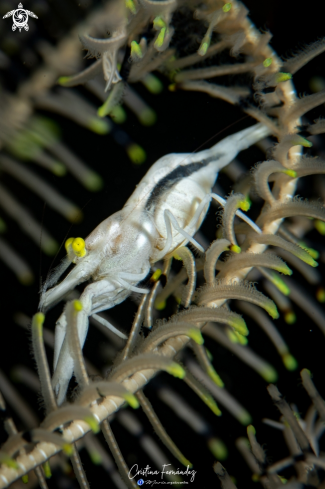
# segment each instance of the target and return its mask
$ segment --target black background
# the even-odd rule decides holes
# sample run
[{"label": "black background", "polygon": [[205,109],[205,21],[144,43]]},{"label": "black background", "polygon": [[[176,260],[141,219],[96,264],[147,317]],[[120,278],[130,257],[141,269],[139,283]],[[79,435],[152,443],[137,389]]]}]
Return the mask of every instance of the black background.
[{"label": "black background", "polygon": [[[154,126],[147,128],[141,126],[130,112],[124,127],[129,136],[146,150],[148,160],[142,165],[132,165],[122,147],[118,146],[110,135],[98,136],[59,116],[54,117],[61,127],[63,141],[91,167],[104,177],[104,187],[100,193],[90,194],[69,175],[60,179],[36,168],[40,175],[84,209],[84,221],[70,229],[69,224],[23,187],[6,175],[0,175],[4,182],[44,225],[61,244],[69,236],[87,236],[92,229],[106,217],[121,208],[147,170],[160,156],[173,152],[192,152],[215,135],[215,141],[246,126],[248,121],[236,122],[243,117],[240,110],[202,94],[167,91],[168,81],[161,77],[166,89],[158,96],[150,94],[138,83],[135,88],[156,111],[158,119]],[[44,278],[52,264],[52,260],[40,255],[40,251],[21,231],[16,224],[4,215],[8,228],[6,239],[29,261],[36,275],[33,286],[23,287],[4,264],[0,262],[1,276],[1,333],[0,348],[1,368],[9,377],[13,367],[19,363],[34,370],[34,363],[31,356],[29,334],[17,326],[13,320],[14,313],[21,311],[31,316],[37,310],[40,275]],[[323,366],[324,337],[312,320],[296,308],[298,319],[296,324],[289,326],[280,319],[277,324],[299,364],[298,371],[291,373],[286,372],[270,343],[254,324],[250,324],[250,347],[275,366],[279,374],[278,386],[290,402],[295,402],[303,416],[310,403],[300,384],[299,369],[306,367],[313,372],[316,385],[324,397]],[[273,32],[272,46],[279,55],[289,55],[295,49],[324,36],[322,1],[300,4],[294,1],[250,1],[245,2],[255,26]],[[224,380],[227,388],[252,414],[258,438],[266,449],[269,459],[275,461],[286,455],[287,451],[279,433],[261,423],[263,416],[278,420],[278,414],[266,392],[266,382],[227,351],[207,340],[206,345],[214,353],[214,365]],[[30,76],[34,68],[24,53],[26,49],[33,50],[38,40],[45,37],[54,45],[85,13],[72,2],[31,2],[24,7],[36,12],[40,8],[39,20],[30,19],[30,33],[11,33],[11,19],[0,22],[0,39],[3,47],[11,36],[20,36],[21,50],[12,55],[10,67],[1,73],[1,83],[14,94],[20,82]],[[213,457],[207,450],[205,440],[195,434],[158,400],[153,384],[146,391],[167,430],[182,451],[195,464],[196,480],[190,486],[199,488],[218,487],[218,482],[212,471]],[[161,374],[160,380],[173,386],[210,423],[212,433],[225,441],[229,451],[229,459],[223,462],[230,474],[235,476],[240,488],[253,487],[250,472],[238,454],[233,442],[240,436],[245,436],[245,429],[225,411],[221,418],[215,418],[195,395],[180,382]],[[129,435],[115,422],[113,428],[127,462],[131,465],[138,459],[139,467],[152,464],[147,456],[138,446],[137,440]],[[321,55],[310,63],[293,77],[298,94],[310,93],[309,82],[313,75],[323,76],[325,55]],[[91,464],[83,450],[82,457],[92,487],[108,487],[112,483],[108,481],[104,470]],[[109,313],[127,332],[137,306],[129,300]],[[91,327],[85,349],[86,356],[94,361],[102,336]],[[24,385],[16,385],[22,394],[42,418],[37,396]],[[52,329],[61,307],[56,307],[46,318],[46,327]],[[324,238],[313,231],[311,238],[319,249],[324,248]],[[314,192],[309,182],[297,190],[303,195],[312,196]],[[15,8],[15,2],[0,2],[1,16],[8,10]],[[216,219],[211,212],[204,230],[208,234]],[[143,422],[148,433],[153,433],[142,412],[137,414]],[[50,488],[63,483],[57,474],[49,483]],[[263,156],[259,153],[251,153],[250,167]],[[325,111],[321,108],[308,114],[311,121]],[[227,194],[231,190],[229,181],[224,177],[220,177]],[[314,295],[316,288],[307,285],[309,294]],[[63,255],[62,251],[55,260],[56,265]],[[71,487],[76,487],[76,482],[70,479]],[[19,418],[15,416],[18,425],[21,429]],[[87,95],[92,102],[96,100]]]}]

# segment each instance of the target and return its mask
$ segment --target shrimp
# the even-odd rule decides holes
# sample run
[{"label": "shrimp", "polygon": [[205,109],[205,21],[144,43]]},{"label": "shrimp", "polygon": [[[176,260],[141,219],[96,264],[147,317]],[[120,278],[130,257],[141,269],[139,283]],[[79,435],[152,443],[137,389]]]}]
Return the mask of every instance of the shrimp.
[{"label": "shrimp", "polygon": [[[219,171],[234,159],[239,152],[269,135],[269,129],[261,124],[257,124],[224,139],[209,149],[194,154],[170,154],[162,157],[150,168],[122,209],[100,223],[85,241],[81,238],[69,238],[66,243],[67,256],[59,267],[45,284],[41,293],[40,308],[43,312],[60,301],[80,283],[91,280],[81,295],[82,311],[78,314],[77,325],[80,344],[82,348],[88,332],[88,318],[121,303],[133,292],[145,294],[149,291],[137,285],[149,274],[152,265],[159,260],[170,258],[177,249],[190,243],[201,252],[205,251],[193,237],[200,227],[207,213],[211,199],[217,200],[223,206],[226,200],[211,192]],[[70,351],[66,333],[69,325],[64,311],[56,323],[55,335],[53,387],[56,393],[58,405],[64,401],[69,382],[74,372],[74,361]],[[58,285],[53,286],[72,262],[76,265]],[[252,226],[257,232],[261,232],[259,228],[239,210],[238,215]],[[126,338],[123,334],[115,330],[118,335]],[[105,323],[105,319],[98,317]]]}]

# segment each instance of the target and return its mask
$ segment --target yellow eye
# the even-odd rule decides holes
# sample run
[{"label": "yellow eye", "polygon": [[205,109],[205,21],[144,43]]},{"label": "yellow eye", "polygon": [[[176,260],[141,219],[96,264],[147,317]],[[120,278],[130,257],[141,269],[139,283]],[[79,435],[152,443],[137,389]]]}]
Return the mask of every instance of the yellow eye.
[{"label": "yellow eye", "polygon": [[75,238],[72,243],[72,248],[74,252],[78,257],[82,257],[86,255],[86,251],[85,242],[82,238],[78,237],[80,238]]},{"label": "yellow eye", "polygon": [[65,243],[65,247],[68,255],[70,259],[75,264],[77,256],[79,258],[85,256],[87,252],[85,246],[85,242],[82,238],[78,237],[80,238],[69,238]]}]

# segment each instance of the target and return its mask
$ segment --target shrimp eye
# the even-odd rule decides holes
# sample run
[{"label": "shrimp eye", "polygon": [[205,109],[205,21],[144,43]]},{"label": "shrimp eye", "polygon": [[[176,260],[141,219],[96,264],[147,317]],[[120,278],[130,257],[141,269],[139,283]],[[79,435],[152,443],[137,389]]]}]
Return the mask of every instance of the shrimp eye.
[{"label": "shrimp eye", "polygon": [[79,258],[85,256],[87,252],[86,249],[85,242],[82,238],[78,237],[80,238],[69,238],[65,243],[65,247],[68,255],[71,261],[75,263],[76,262],[76,258]]},{"label": "shrimp eye", "polygon": [[86,255],[86,250],[85,243],[84,239],[80,238],[75,238],[72,243],[72,248],[74,252],[78,257],[82,257]]}]

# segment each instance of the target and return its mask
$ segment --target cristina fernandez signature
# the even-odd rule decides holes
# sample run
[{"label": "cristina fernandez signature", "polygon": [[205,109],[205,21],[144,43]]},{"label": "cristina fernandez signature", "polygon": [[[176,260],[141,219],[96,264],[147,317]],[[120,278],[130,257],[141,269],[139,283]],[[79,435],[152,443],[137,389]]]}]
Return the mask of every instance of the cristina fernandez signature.
[{"label": "cristina fernandez signature", "polygon": [[151,468],[148,464],[144,469],[139,469],[137,464],[134,464],[129,471],[128,476],[130,480],[139,475],[143,476],[160,475],[163,480],[164,474],[169,475],[187,475],[191,476],[190,482],[193,482],[195,478],[196,472],[195,470],[190,470],[189,466],[183,470],[178,469],[174,470],[170,469],[165,469],[172,464],[164,464],[161,471],[157,470],[151,470]]}]

